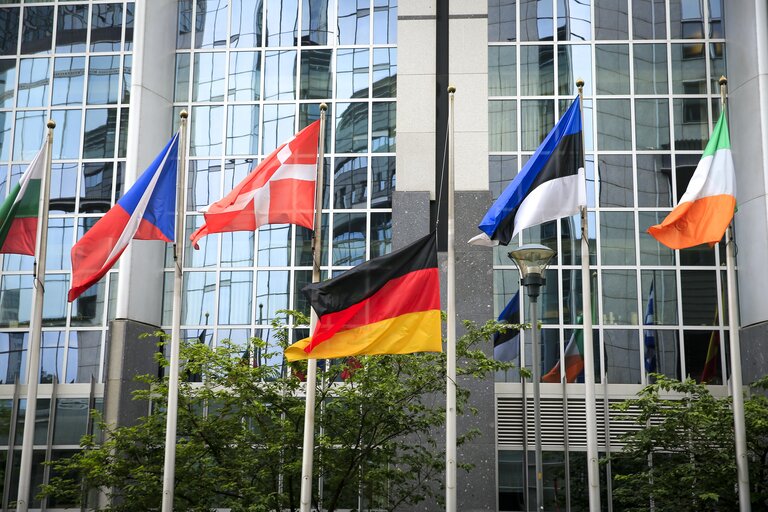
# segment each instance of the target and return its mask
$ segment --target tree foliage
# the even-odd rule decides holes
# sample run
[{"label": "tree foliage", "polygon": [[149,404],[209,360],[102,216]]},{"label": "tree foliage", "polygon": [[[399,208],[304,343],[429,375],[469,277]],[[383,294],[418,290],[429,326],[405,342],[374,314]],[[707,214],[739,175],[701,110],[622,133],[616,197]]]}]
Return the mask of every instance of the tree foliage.
[{"label": "tree foliage", "polygon": [[[637,429],[624,437],[625,446],[621,452],[611,457],[612,465],[614,506],[628,512],[649,510],[650,504],[656,512],[674,512],[738,511],[738,502],[734,426],[730,397],[720,398],[712,396],[707,387],[689,379],[682,382],[655,374],[656,381],[642,390],[635,399],[628,400],[615,407],[621,411],[639,413],[625,416],[636,423]],[[745,411],[753,505],[756,510],[768,507],[768,469],[768,400],[761,394],[754,394],[745,401]],[[765,389],[768,379],[753,384],[758,389]]]},{"label": "tree foliage", "polygon": [[[299,504],[304,406],[302,375],[306,364],[295,364],[290,368],[253,365],[240,348],[225,341],[214,349],[200,343],[184,343],[181,352],[186,375],[204,375],[203,383],[180,383],[174,507],[178,511],[208,511],[221,506],[237,511],[297,510]],[[318,379],[314,467],[315,482],[322,481],[322,508],[330,512],[339,508],[358,508],[358,495],[363,496],[363,507],[390,510],[428,500],[440,500],[445,459],[442,441],[433,435],[444,424],[445,354],[369,356],[328,362]],[[56,476],[43,492],[60,502],[81,503],[81,496],[100,490],[108,497],[109,505],[99,510],[117,511],[158,510],[161,497],[168,378],[141,376],[148,388],[135,393],[134,399],[150,403],[153,413],[138,419],[135,426],[114,427],[101,423],[104,441],[88,435],[81,442],[82,450],[72,457],[54,463]],[[482,326],[465,323],[466,333],[457,342],[460,376],[481,377],[510,366],[487,358],[481,348],[499,328],[494,321]],[[460,412],[465,408],[469,393],[460,387],[457,399]],[[288,344],[287,331],[276,326],[282,348]],[[317,482],[313,487],[315,507],[321,504]],[[474,436],[477,432],[463,432],[459,444]],[[264,341],[256,339],[253,343],[265,351]],[[168,362],[158,356],[161,365]]]}]

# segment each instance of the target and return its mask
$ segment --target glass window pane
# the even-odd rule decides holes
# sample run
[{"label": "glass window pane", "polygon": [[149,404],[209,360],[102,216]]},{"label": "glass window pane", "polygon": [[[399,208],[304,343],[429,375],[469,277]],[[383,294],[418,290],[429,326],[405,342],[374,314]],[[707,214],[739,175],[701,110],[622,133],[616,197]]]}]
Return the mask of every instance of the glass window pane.
[{"label": "glass window pane", "polygon": [[488,81],[489,85],[488,96],[512,96],[516,95],[516,46],[492,46],[488,48]]},{"label": "glass window pane", "polygon": [[677,325],[678,321],[676,274],[673,270],[641,270],[642,284],[642,297],[644,301],[644,325]]},{"label": "glass window pane", "polygon": [[396,102],[379,102],[372,104],[372,128],[371,152],[396,152]]},{"label": "glass window pane", "polygon": [[120,127],[118,143],[118,158],[125,158],[127,150],[127,143],[129,120],[129,108],[125,107],[120,109],[120,121],[119,123]]},{"label": "glass window pane", "polygon": [[265,68],[264,99],[266,100],[295,99],[296,73],[296,66],[297,52],[294,50],[286,50],[284,51],[270,51],[265,53]]},{"label": "glass window pane", "polygon": [[61,398],[56,401],[56,410],[53,443],[57,445],[79,445],[80,439],[86,432],[89,413],[89,400],[86,398]]},{"label": "glass window pane", "polygon": [[[705,53],[703,50],[703,45],[696,43],[688,43],[684,44],[671,44],[673,84],[673,92],[676,94],[702,94],[706,93],[706,64]],[[721,75],[713,73],[713,79],[716,80]]]},{"label": "glass window pane", "polygon": [[716,276],[715,271],[703,270],[681,270],[681,283],[683,324],[688,325],[718,325],[718,310]]},{"label": "glass window pane", "polygon": [[[681,376],[681,360],[679,346],[679,337],[677,331],[647,329],[643,331],[645,350],[645,361],[644,366],[647,373],[659,373],[671,378],[680,380]],[[649,383],[653,381],[649,377]]]},{"label": "glass window pane", "polygon": [[609,325],[638,325],[638,314],[636,274],[634,270],[602,270],[603,323]]},{"label": "glass window pane", "polygon": [[552,0],[519,0],[520,20],[520,41],[540,41],[553,40],[553,9]]},{"label": "glass window pane", "polygon": [[281,46],[296,46],[298,42],[297,37],[298,5],[298,0],[266,0],[266,45],[274,47]]},{"label": "glass window pane", "polygon": [[122,4],[95,4],[92,6],[91,23],[91,38],[90,45],[91,51],[98,52],[119,51],[122,32]]},{"label": "glass window pane", "polygon": [[718,330],[709,330],[701,331],[685,330],[684,335],[684,345],[685,375],[699,382],[714,385],[722,384],[721,356],[720,352],[722,346],[721,339],[722,333]]},{"label": "glass window pane", "polygon": [[605,211],[600,214],[601,249],[602,261],[603,265],[633,265],[635,262],[635,240],[634,236],[635,230],[633,212],[627,212]]},{"label": "glass window pane", "polygon": [[222,150],[222,134],[223,116],[224,110],[222,106],[196,106],[192,108],[191,122],[190,153],[191,156],[213,156],[220,155]]},{"label": "glass window pane", "polygon": [[84,133],[83,158],[111,158],[114,156],[116,129],[117,129],[117,109],[112,108],[110,109],[88,109],[86,113]]},{"label": "glass window pane", "polygon": [[396,157],[371,157],[371,208],[391,208],[392,202],[392,194],[395,189],[396,179]]},{"label": "glass window pane", "polygon": [[88,4],[82,4],[78,5],[63,5],[58,7],[56,49],[57,53],[78,52],[84,52],[86,47],[88,16]]},{"label": "glass window pane", "polygon": [[548,100],[523,100],[521,103],[521,123],[522,151],[535,151],[554,125],[554,105],[552,101]]},{"label": "glass window pane", "polygon": [[327,0],[302,0],[302,30],[301,45],[328,45],[332,27],[329,24],[333,18],[334,2]]},{"label": "glass window pane", "polygon": [[127,52],[133,50],[133,34],[134,30],[135,8],[135,2],[127,2],[126,6],[125,23],[124,52],[125,50]]},{"label": "glass window pane", "polygon": [[210,314],[214,311],[215,305],[216,272],[184,272],[184,293],[185,301],[183,301],[182,314],[182,324],[187,325],[203,325],[206,313]]},{"label": "glass window pane", "polygon": [[558,7],[558,33],[559,39],[563,39],[563,33],[565,39],[573,41],[586,41],[591,39],[591,23],[590,0],[559,0]]},{"label": "glass window pane", "polygon": [[501,101],[488,101],[489,111],[488,119],[489,123],[489,150],[493,152],[500,151],[515,151],[517,147],[517,103],[515,100],[505,100]]},{"label": "glass window pane", "polygon": [[595,57],[597,77],[597,94],[629,94],[629,45],[595,45]]},{"label": "glass window pane", "polygon": [[194,62],[193,95],[192,100],[196,102],[219,101],[223,101],[225,90],[225,76],[226,54],[222,53],[195,53]]},{"label": "glass window pane", "polygon": [[28,6],[24,10],[24,17],[21,47],[21,54],[47,53],[51,51],[52,44],[53,22],[54,6],[38,6],[34,7]]},{"label": "glass window pane", "polygon": [[124,104],[128,104],[130,101],[130,92],[132,80],[132,55],[126,55],[123,62],[122,79],[122,89],[121,102]]},{"label": "glass window pane", "polygon": [[373,50],[372,86],[374,98],[395,98],[397,95],[397,48],[377,48]]},{"label": "glass window pane", "polygon": [[[51,174],[50,199],[50,214],[65,213],[75,213],[75,207],[76,187],[77,181],[78,167],[78,163],[66,163],[62,164],[53,164]],[[65,259],[69,260],[69,256]]]},{"label": "glass window pane", "polygon": [[600,206],[631,207],[634,205],[633,190],[634,192],[633,181],[632,162],[631,155],[599,155],[599,164],[598,168],[600,197]]},{"label": "glass window pane", "polygon": [[227,31],[227,0],[198,0],[197,5],[195,30],[195,48],[210,48],[226,45]]},{"label": "glass window pane", "polygon": [[586,45],[562,45],[558,47],[558,90],[561,95],[574,95],[578,94],[578,89],[575,82],[579,79],[585,79],[584,90],[584,94],[588,96],[592,95],[592,81],[590,78],[592,74],[592,65],[591,67],[592,56],[591,47]]},{"label": "glass window pane", "polygon": [[113,162],[96,162],[92,163],[83,163],[79,199],[80,197],[79,210],[82,213],[106,213],[111,207],[112,190],[113,180]]},{"label": "glass window pane", "polygon": [[16,124],[14,138],[14,160],[21,161],[30,161],[40,151],[45,133],[46,114],[42,111],[24,111],[16,113]]},{"label": "glass window pane", "polygon": [[371,250],[371,258],[382,256],[391,252],[392,248],[392,214],[388,212],[381,213],[371,213],[371,238],[370,242]]},{"label": "glass window pane", "polygon": [[636,133],[636,149],[641,150],[645,150],[670,149],[669,120],[668,100],[644,99],[635,100],[635,109],[636,121],[635,125]]},{"label": "glass window pane", "polygon": [[507,187],[518,173],[517,157],[513,155],[491,155],[489,158],[489,187],[494,200],[498,198],[503,190]]},{"label": "glass window pane", "polygon": [[624,0],[595,0],[595,36],[597,40],[624,40],[628,38],[628,3]]},{"label": "glass window pane", "polygon": [[516,40],[516,9],[515,0],[488,0],[488,42],[511,42]]},{"label": "glass window pane", "polygon": [[[219,234],[214,234],[203,237],[198,243],[199,249],[195,249],[191,244],[185,244],[185,267],[196,268],[203,268],[216,266],[217,262],[218,244]],[[204,217],[201,215],[188,215],[185,228],[187,235],[185,239],[189,239],[190,235],[204,223]],[[166,257],[166,267],[173,267],[171,247],[168,243]]]},{"label": "glass window pane", "polygon": [[12,108],[14,97],[16,90],[16,63],[15,58],[11,60],[0,60],[0,108]]},{"label": "glass window pane", "polygon": [[269,154],[292,137],[295,132],[295,106],[292,104],[283,104],[273,105],[264,105],[263,136],[263,143],[262,154]]},{"label": "glass window pane", "polygon": [[365,152],[368,146],[367,142],[368,136],[368,103],[337,103],[336,126],[336,151],[340,153],[346,153]]},{"label": "glass window pane", "polygon": [[46,58],[38,59],[21,59],[19,70],[19,82],[17,104],[18,107],[39,107],[48,105],[48,90],[50,82],[50,59]]},{"label": "glass window pane", "polygon": [[337,55],[336,71],[337,81],[337,98],[365,98],[369,96],[368,86],[369,76],[369,50],[365,49],[352,49],[348,50],[338,50]]},{"label": "glass window pane", "polygon": [[719,77],[726,75],[726,57],[724,47],[724,43],[711,43],[709,47],[710,68],[711,88],[711,92],[718,94],[720,93]]},{"label": "glass window pane", "polygon": [[[666,45],[662,44],[635,44],[634,49],[635,94],[668,94],[667,77],[667,62]],[[673,70],[675,67],[673,62]]]},{"label": "glass window pane", "polygon": [[89,62],[88,85],[87,102],[90,104],[112,104],[117,103],[118,95],[118,87],[120,68],[120,57],[116,55],[107,56],[91,57]]},{"label": "glass window pane", "polygon": [[[176,55],[176,67],[174,97],[174,102],[187,102],[189,99],[190,62],[190,53],[180,53]],[[230,76],[230,84],[232,83],[232,79]]]},{"label": "glass window pane", "polygon": [[251,320],[253,272],[221,272],[220,276],[219,291],[219,300],[218,323],[226,325],[237,324],[249,324]]},{"label": "glass window pane", "polygon": [[368,44],[370,39],[370,28],[369,24],[370,8],[370,0],[338,0],[338,15],[337,20],[338,42],[343,45],[350,44]]},{"label": "glass window pane", "polygon": [[6,8],[0,9],[0,55],[16,55],[17,51],[18,34],[20,15],[20,8],[16,7]]},{"label": "glass window pane", "polygon": [[373,44],[393,44],[397,43],[397,0],[374,0],[374,17],[373,21],[374,31],[374,35]]},{"label": "glass window pane", "polygon": [[46,274],[45,281],[46,293],[44,298],[43,313],[43,326],[64,326],[66,323],[67,309],[67,293],[69,289],[69,274]]},{"label": "glass window pane", "polygon": [[101,330],[94,331],[79,331],[70,333],[69,344],[67,354],[66,383],[89,383],[92,378],[98,382],[99,378],[99,368],[102,344],[101,342],[102,334]]},{"label": "glass window pane", "polygon": [[554,95],[554,54],[552,45],[544,45],[540,46],[520,46],[520,94],[537,96],[542,95]]},{"label": "glass window pane", "polygon": [[641,384],[640,348],[637,330],[624,330],[604,329],[603,334],[606,372],[609,383],[626,384]]},{"label": "glass window pane", "polygon": [[83,98],[83,90],[85,71],[85,57],[65,57],[63,58],[56,58],[54,65],[53,94],[52,105],[77,105],[82,104]]},{"label": "glass window pane", "polygon": [[56,125],[52,154],[53,159],[76,159],[79,155],[81,127],[81,110],[54,110],[51,117],[55,121]]},{"label": "glass window pane", "polygon": [[278,225],[266,225],[259,228],[258,247],[258,255],[257,264],[261,267],[280,267],[290,265],[290,234],[291,230],[290,226]]},{"label": "glass window pane", "polygon": [[0,160],[8,160],[11,146],[10,142],[11,140],[11,129],[13,122],[13,116],[11,112],[0,112]]},{"label": "glass window pane", "polygon": [[709,139],[709,126],[707,114],[707,100],[703,98],[677,98],[673,100],[673,105],[675,124],[675,143],[676,149],[687,150],[703,150],[706,146]]},{"label": "glass window pane", "polygon": [[50,218],[48,224],[48,240],[46,258],[46,266],[47,270],[70,270],[70,253],[73,243],[73,219],[69,218]]},{"label": "glass window pane", "polygon": [[638,206],[643,207],[672,207],[672,184],[671,157],[668,155],[654,155],[642,154],[637,156]]},{"label": "glass window pane", "polygon": [[263,303],[264,308],[260,310],[263,314],[263,323],[270,323],[277,315],[278,310],[289,308],[289,276],[290,272],[286,270],[274,271],[257,271],[257,292],[256,302],[260,307]]},{"label": "glass window pane", "polygon": [[368,159],[365,157],[347,157],[336,159],[334,177],[334,200],[333,207],[337,209],[343,209],[358,208],[363,209],[367,207],[368,187],[368,178],[367,163]]},{"label": "glass window pane", "polygon": [[300,99],[323,99],[330,98],[331,94],[331,60],[332,54],[331,50],[303,50],[301,56],[301,72]]},{"label": "glass window pane", "polygon": [[[0,382],[4,384],[12,384],[25,381],[25,376],[28,332],[11,332],[9,333],[0,333]],[[0,294],[5,290],[0,289]]]},{"label": "glass window pane", "polygon": [[597,109],[598,149],[607,150],[627,150],[631,149],[630,100],[597,100]]},{"label": "glass window pane", "polygon": [[670,35],[672,39],[704,39],[704,31],[703,6],[701,0],[669,0],[671,34]]},{"label": "glass window pane", "polygon": [[218,160],[189,160],[187,207],[187,211],[198,211],[221,198],[221,162]]},{"label": "glass window pane", "polygon": [[228,110],[227,135],[227,142],[226,155],[254,155],[258,153],[259,124],[259,107],[256,105],[229,105]]},{"label": "glass window pane", "polygon": [[230,46],[237,48],[248,48],[261,46],[262,26],[262,0],[232,0],[232,11],[230,27]]},{"label": "glass window pane", "polygon": [[351,214],[336,213],[333,218],[333,260],[331,264],[341,266],[352,266],[365,262],[366,231],[366,217],[365,213]]},{"label": "glass window pane", "polygon": [[239,232],[221,233],[222,245],[220,263],[221,267],[231,267],[252,266],[254,258],[254,246],[255,232],[251,231],[237,231]]},{"label": "glass window pane", "polygon": [[29,325],[32,300],[32,275],[3,275],[0,284],[0,322],[0,327],[16,327]]},{"label": "glass window pane", "polygon": [[664,0],[633,0],[633,33],[635,39],[666,39],[666,12]]},{"label": "glass window pane", "polygon": [[260,96],[261,52],[231,52],[230,57],[228,95],[229,101],[251,101],[258,100]]},{"label": "glass window pane", "polygon": [[190,48],[191,44],[191,36],[193,24],[192,21],[192,15],[193,5],[192,0],[178,0],[178,29],[176,42],[177,48]]}]

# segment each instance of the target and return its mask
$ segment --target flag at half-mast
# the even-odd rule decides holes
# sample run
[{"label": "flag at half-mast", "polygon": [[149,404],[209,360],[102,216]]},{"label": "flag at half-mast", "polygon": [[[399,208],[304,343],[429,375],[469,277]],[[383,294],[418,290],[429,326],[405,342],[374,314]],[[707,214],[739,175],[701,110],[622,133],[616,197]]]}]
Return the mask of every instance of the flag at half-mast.
[{"label": "flag at half-mast", "polygon": [[648,233],[667,247],[674,249],[682,249],[706,243],[713,245],[721,240],[733,217],[736,205],[736,182],[727,122],[723,111],[686,190],[677,205],[661,224],[649,227]]},{"label": "flag at half-mast", "polygon": [[478,226],[482,233],[468,242],[477,245],[507,245],[514,236],[526,228],[563,217],[578,213],[580,207],[586,205],[586,187],[583,164],[582,124],[579,95],[518,174],[493,204]]},{"label": "flag at half-mast", "polygon": [[258,227],[268,224],[294,224],[313,229],[315,210],[315,186],[316,180],[320,121],[315,121],[279,147],[266,158],[222,199],[213,203],[203,210],[205,223],[190,236],[193,245],[197,250],[199,241],[202,237],[215,233],[242,231],[255,231]]},{"label": "flag at half-mast", "polygon": [[41,184],[45,169],[45,151],[48,144],[44,144],[18,182],[12,189],[0,207],[0,253],[12,254],[35,255],[37,230],[39,219],[39,212],[41,189]]},{"label": "flag at half-mast", "polygon": [[434,232],[411,244],[389,254],[369,260],[332,279],[306,286],[302,291],[319,317],[312,336],[294,343],[285,350],[287,361],[306,359],[327,359],[363,355],[388,354],[402,354],[418,352],[442,352],[440,300],[436,236]]},{"label": "flag at half-mast", "polygon": [[179,133],[177,132],[151,164],[135,183],[105,215],[95,223],[73,247],[71,251],[72,267],[72,285],[68,295],[68,301],[73,301],[99,280],[113,267],[132,239],[174,241],[176,205],[178,146]]}]

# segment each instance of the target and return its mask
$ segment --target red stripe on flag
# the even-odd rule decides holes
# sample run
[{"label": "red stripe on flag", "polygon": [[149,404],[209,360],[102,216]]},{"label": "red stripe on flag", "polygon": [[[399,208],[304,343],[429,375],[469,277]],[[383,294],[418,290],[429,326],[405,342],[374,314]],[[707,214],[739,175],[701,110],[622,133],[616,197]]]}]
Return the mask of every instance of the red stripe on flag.
[{"label": "red stripe on flag", "polygon": [[315,182],[311,181],[291,179],[282,179],[270,182],[270,196],[269,223],[274,224],[289,223],[303,226],[309,229],[313,229],[314,213],[314,201],[308,202],[307,198],[314,198],[315,188]]},{"label": "red stripe on flag", "polygon": [[0,253],[7,253],[24,254],[34,256],[36,247],[37,217],[17,217],[12,222],[6,237],[5,242],[0,249]]}]

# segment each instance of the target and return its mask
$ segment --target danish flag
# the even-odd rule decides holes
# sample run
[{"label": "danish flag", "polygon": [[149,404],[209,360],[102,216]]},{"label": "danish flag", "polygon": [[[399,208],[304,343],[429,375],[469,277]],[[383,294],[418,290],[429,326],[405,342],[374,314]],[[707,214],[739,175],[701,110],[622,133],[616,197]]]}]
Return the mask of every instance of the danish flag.
[{"label": "danish flag", "polygon": [[253,231],[265,224],[294,224],[313,229],[315,206],[315,186],[318,152],[319,120],[305,128],[263,160],[255,169],[226,196],[205,208],[204,213],[205,223],[189,237],[197,250],[199,240],[208,234],[238,231]]}]

